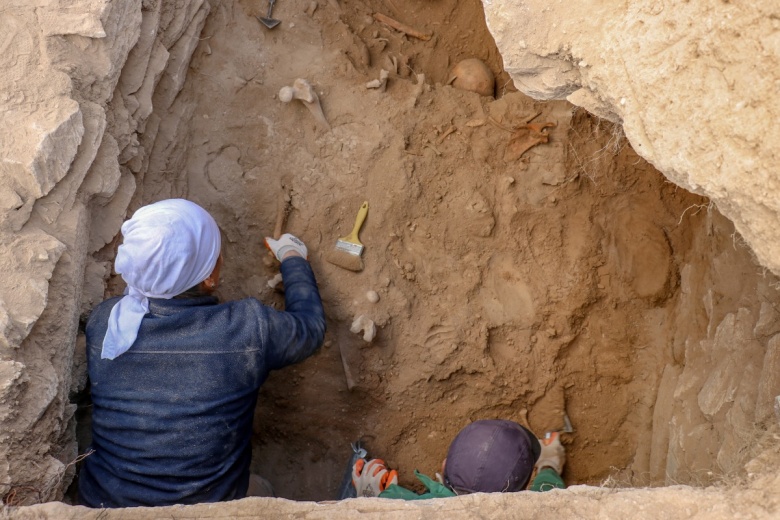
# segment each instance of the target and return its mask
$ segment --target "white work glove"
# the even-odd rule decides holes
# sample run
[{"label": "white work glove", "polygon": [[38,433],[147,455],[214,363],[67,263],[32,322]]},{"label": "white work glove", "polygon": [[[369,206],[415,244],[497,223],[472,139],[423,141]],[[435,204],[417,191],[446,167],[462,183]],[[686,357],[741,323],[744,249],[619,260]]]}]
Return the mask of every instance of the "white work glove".
[{"label": "white work glove", "polygon": [[265,245],[274,255],[280,262],[288,252],[294,251],[301,255],[303,258],[308,259],[308,251],[306,246],[301,240],[289,233],[284,233],[277,241],[270,237],[265,237]]},{"label": "white work glove", "polygon": [[379,459],[374,459],[367,461],[361,458],[356,461],[353,467],[352,474],[352,478],[353,484],[356,490],[357,497],[376,497],[389,486],[398,483],[398,474],[396,470],[388,470],[383,460]]},{"label": "white work glove", "polygon": [[565,450],[560,441],[560,436],[559,432],[548,432],[544,439],[539,439],[541,446],[541,451],[540,456],[536,464],[536,468],[540,470],[546,467],[550,467],[561,476],[565,461]]}]

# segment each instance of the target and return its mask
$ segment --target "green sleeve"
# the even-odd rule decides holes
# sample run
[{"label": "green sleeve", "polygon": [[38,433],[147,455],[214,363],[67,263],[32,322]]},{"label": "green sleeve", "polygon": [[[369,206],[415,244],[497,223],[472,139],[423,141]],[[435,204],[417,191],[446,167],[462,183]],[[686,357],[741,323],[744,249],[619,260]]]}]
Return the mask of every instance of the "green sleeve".
[{"label": "green sleeve", "polygon": [[412,491],[395,484],[392,484],[384,491],[379,494],[379,498],[399,499],[406,500],[419,500],[422,496]]},{"label": "green sleeve", "polygon": [[558,473],[554,470],[548,467],[546,467],[538,472],[530,488],[531,491],[537,491],[542,492],[554,489],[565,489],[566,487],[564,482]]},{"label": "green sleeve", "polygon": [[427,488],[428,492],[419,495],[410,490],[394,484],[389,486],[386,490],[379,494],[379,498],[384,498],[410,500],[424,500],[426,499],[452,497],[457,495],[447,487],[437,481],[430,478],[422,474],[415,470],[415,475]]}]

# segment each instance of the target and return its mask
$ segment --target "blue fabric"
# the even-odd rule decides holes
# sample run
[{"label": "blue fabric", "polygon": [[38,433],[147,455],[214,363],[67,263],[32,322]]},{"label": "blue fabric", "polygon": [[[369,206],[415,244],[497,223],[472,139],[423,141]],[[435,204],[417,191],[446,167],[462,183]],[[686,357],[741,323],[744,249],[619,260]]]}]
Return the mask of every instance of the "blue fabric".
[{"label": "blue fabric", "polygon": [[82,504],[93,507],[151,506],[223,501],[244,498],[248,485],[253,415],[258,391],[270,372],[305,359],[321,346],[325,330],[324,312],[311,268],[304,259],[292,257],[280,264],[285,286],[286,312],[275,311],[252,298],[220,304],[212,297],[181,299],[150,299],[150,311],[143,319],[136,341],[126,353],[113,361],[99,358],[110,312],[119,298],[108,300],[95,307],[86,327],[88,366],[93,398],[92,453],[85,461],[79,477],[79,495]]}]

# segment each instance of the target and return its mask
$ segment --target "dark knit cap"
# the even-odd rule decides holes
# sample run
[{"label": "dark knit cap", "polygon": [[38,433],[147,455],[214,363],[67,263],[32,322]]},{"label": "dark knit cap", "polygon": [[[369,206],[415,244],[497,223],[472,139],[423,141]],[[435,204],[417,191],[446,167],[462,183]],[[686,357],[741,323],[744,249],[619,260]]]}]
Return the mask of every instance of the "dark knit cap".
[{"label": "dark knit cap", "polygon": [[459,494],[479,492],[515,492],[526,488],[541,451],[541,447],[535,435],[519,424],[508,420],[479,420],[470,424],[460,431],[451,444],[447,456],[444,475],[445,483]]}]

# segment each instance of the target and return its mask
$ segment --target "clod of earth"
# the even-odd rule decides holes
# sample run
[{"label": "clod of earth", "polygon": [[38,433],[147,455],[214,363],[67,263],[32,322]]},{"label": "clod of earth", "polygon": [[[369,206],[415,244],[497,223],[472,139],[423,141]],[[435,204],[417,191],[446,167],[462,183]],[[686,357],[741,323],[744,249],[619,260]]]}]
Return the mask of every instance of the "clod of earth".
[{"label": "clod of earth", "polygon": [[447,83],[456,88],[477,93],[483,96],[493,96],[495,89],[495,78],[493,73],[487,65],[479,59],[474,58],[470,58],[461,61],[453,67]]},{"label": "clod of earth", "polygon": [[295,99],[301,101],[310,111],[320,126],[327,130],[332,129],[325,116],[318,96],[311,85],[306,79],[299,78],[295,80],[292,86],[286,86],[281,88],[278,95],[280,100],[285,103],[289,103]]},{"label": "clod of earth", "polygon": [[379,79],[372,80],[366,83],[366,89],[377,89],[381,92],[385,92],[389,73],[386,69],[381,69]]}]

